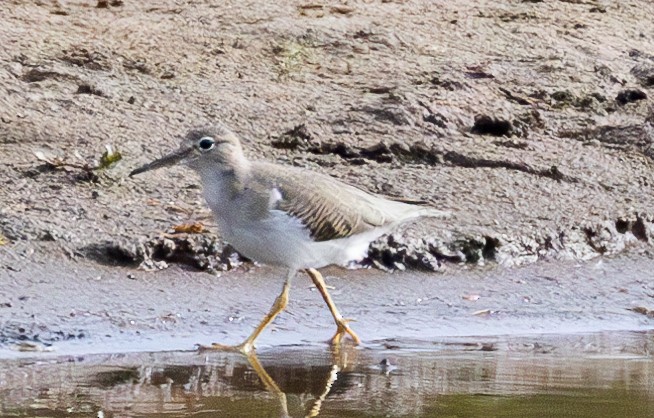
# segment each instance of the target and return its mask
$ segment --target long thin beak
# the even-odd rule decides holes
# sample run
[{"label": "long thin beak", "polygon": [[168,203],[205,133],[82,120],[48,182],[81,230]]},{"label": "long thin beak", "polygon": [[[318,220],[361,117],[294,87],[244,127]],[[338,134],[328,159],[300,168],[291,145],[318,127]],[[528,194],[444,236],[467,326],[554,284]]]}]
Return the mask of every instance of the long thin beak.
[{"label": "long thin beak", "polygon": [[170,166],[178,163],[186,158],[191,152],[193,148],[180,148],[180,149],[161,158],[144,165],[134,170],[129,173],[129,177],[148,171],[154,170],[160,168]]}]

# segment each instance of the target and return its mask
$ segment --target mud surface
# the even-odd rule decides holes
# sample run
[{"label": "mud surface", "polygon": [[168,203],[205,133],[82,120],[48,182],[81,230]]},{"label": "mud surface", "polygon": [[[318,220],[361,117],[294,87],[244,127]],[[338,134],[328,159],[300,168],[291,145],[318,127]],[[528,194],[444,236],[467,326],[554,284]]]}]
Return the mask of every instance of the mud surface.
[{"label": "mud surface", "polygon": [[[654,326],[654,285],[651,281],[651,261],[620,258],[583,264],[539,263],[522,268],[476,269],[442,274],[407,272],[384,273],[375,269],[351,271],[333,268],[325,270],[326,282],[333,288],[330,292],[344,316],[355,320],[351,326],[359,333],[365,347],[397,347],[411,349],[446,338],[551,333],[581,333],[616,330],[649,330]],[[247,266],[219,275],[175,268],[155,272],[137,272],[129,268],[100,268],[92,263],[62,261],[56,264],[57,272],[52,272],[53,264],[36,264],[28,260],[28,268],[6,274],[0,294],[0,357],[20,357],[35,351],[57,354],[75,354],[139,351],[192,350],[196,344],[237,344],[246,338],[268,310],[281,287],[286,272],[270,268]],[[307,276],[299,275],[293,282],[290,305],[260,337],[259,347],[287,345],[324,346],[336,329],[327,307]]]},{"label": "mud surface", "polygon": [[[290,1],[260,4],[160,1],[130,2],[55,1],[31,2],[9,0],[0,11],[0,163],[3,168],[0,191],[0,232],[3,243],[23,243],[38,252],[153,268],[176,262],[218,272],[234,267],[218,239],[195,176],[181,167],[131,180],[125,177],[132,168],[175,147],[179,138],[189,127],[221,120],[242,136],[252,158],[264,158],[322,171],[377,193],[425,201],[456,214],[452,219],[427,221],[378,244],[371,261],[392,268],[413,267],[437,271],[444,262],[493,260],[512,266],[542,258],[586,259],[635,247],[649,248],[654,228],[652,150],[654,116],[651,103],[654,68],[651,21],[654,5],[646,0],[615,3],[566,1],[394,2],[313,3]],[[178,224],[204,222],[208,231],[201,238],[162,235]]]}]

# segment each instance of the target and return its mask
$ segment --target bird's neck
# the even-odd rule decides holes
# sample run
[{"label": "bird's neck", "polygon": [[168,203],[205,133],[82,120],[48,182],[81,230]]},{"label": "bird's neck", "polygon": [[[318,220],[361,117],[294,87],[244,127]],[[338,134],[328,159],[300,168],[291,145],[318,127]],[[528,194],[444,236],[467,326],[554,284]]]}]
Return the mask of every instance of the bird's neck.
[{"label": "bird's neck", "polygon": [[251,170],[251,163],[243,154],[232,156],[228,164],[216,164],[202,167],[198,170],[205,188],[210,188],[212,193],[218,194],[225,198],[230,199],[241,192],[246,186]]}]

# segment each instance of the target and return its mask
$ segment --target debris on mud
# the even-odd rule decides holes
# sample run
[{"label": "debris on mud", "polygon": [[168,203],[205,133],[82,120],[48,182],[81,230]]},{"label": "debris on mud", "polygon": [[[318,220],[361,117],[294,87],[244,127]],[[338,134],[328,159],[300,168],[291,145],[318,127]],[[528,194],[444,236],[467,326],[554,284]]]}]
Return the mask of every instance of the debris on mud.
[{"label": "debris on mud", "polygon": [[208,231],[202,223],[198,222],[193,223],[186,223],[173,226],[172,228],[175,233],[196,234],[200,234]]},{"label": "debris on mud", "polygon": [[101,157],[97,169],[105,169],[116,163],[122,159],[122,154],[111,146],[107,144],[103,153]]},{"label": "debris on mud", "polygon": [[15,344],[25,344],[26,351],[31,344],[35,350],[43,346],[48,347],[56,342],[82,339],[88,337],[88,332],[79,329],[71,330],[54,330],[45,324],[31,323],[27,325],[23,323],[16,323],[8,321],[1,323],[0,332],[0,345]]},{"label": "debris on mud", "polygon": [[60,170],[72,175],[70,177],[74,182],[99,183],[101,180],[98,170],[102,170],[108,168],[121,159],[122,155],[107,145],[105,151],[98,162],[97,160],[90,162],[80,160],[79,155],[72,158],[49,155],[41,151],[34,152],[35,158],[45,164],[29,171],[31,177],[36,177],[40,173],[53,170]]},{"label": "debris on mud", "polygon": [[542,259],[588,259],[601,255],[615,255],[640,242],[654,242],[654,217],[647,217],[643,215],[623,216],[614,222],[609,221],[575,227],[568,230],[556,230],[530,237],[499,235],[451,237],[447,240],[434,238],[417,240],[407,240],[399,233],[389,235],[371,244],[368,257],[363,264],[371,264],[381,268],[393,270],[403,270],[410,268],[427,271],[441,271],[444,267],[443,262],[454,263],[484,264],[488,262],[496,262],[503,265],[520,265]]},{"label": "debris on mud", "polygon": [[54,169],[60,169],[67,170],[74,169],[84,171],[92,171],[93,167],[88,163],[84,163],[72,162],[67,159],[66,158],[52,155],[47,155],[41,151],[37,151],[33,153],[37,160],[44,162],[47,168]]},{"label": "debris on mud", "polygon": [[387,270],[405,270],[408,268],[412,268],[425,271],[440,271],[442,267],[441,262],[433,255],[429,251],[425,251],[426,246],[424,242],[412,242],[402,239],[399,235],[391,234],[384,240],[379,240],[371,245],[369,249],[367,258],[361,262],[365,265],[373,265],[379,268]]},{"label": "debris on mud", "polygon": [[88,246],[82,250],[87,256],[105,264],[128,265],[133,265],[145,270],[155,270],[167,268],[169,263],[177,263],[214,273],[231,270],[241,265],[247,259],[238,254],[233,248],[217,238],[208,234],[192,235],[183,233],[178,235],[167,234],[146,240],[115,242],[103,242]]},{"label": "debris on mud", "polygon": [[549,178],[558,181],[562,181],[570,183],[575,183],[579,180],[561,172],[557,166],[552,166],[548,168],[535,168],[524,163],[505,160],[494,160],[467,156],[456,152],[448,152],[442,157],[448,162],[459,167],[474,168],[486,167],[491,168],[503,168],[522,172],[535,175],[541,177]]},{"label": "debris on mud", "polygon": [[499,239],[488,237],[479,237],[461,238],[445,243],[437,239],[407,240],[396,232],[371,244],[367,258],[363,264],[372,264],[381,268],[393,270],[403,270],[410,268],[426,271],[439,271],[443,269],[442,261],[457,263],[481,263],[495,260],[495,253],[500,245]]},{"label": "debris on mud", "polygon": [[[521,236],[495,235],[436,237],[420,239],[408,239],[398,232],[383,237],[371,244],[367,258],[362,261],[361,265],[373,265],[383,269],[404,270],[408,268],[426,271],[442,271],[444,262],[451,263],[484,264],[491,261],[506,265],[519,265],[541,259],[589,259],[599,255],[614,255],[639,242],[654,242],[654,217],[636,215],[622,217],[613,222],[588,223],[568,230],[564,229],[552,230],[529,237]],[[210,233],[176,234],[166,234],[146,240],[117,242],[110,241],[93,244],[80,250],[84,255],[104,264],[137,266],[145,270],[166,269],[171,262],[190,266],[199,270],[215,273],[232,270],[249,261],[233,248]]]},{"label": "debris on mud", "polygon": [[[320,155],[330,154],[339,156],[354,165],[361,165],[363,160],[371,160],[381,163],[390,163],[396,161],[404,163],[415,163],[431,165],[449,165],[457,167],[474,168],[501,168],[518,171],[563,182],[575,183],[580,181],[574,177],[564,173],[556,166],[545,168],[533,167],[526,163],[513,161],[506,159],[489,159],[466,155],[456,151],[445,151],[440,147],[434,146],[421,142],[416,142],[410,145],[399,142],[388,143],[382,141],[364,148],[356,148],[343,142],[329,143],[323,143],[309,142],[313,137],[307,133],[305,125],[300,125],[292,130],[285,133],[273,141],[272,147],[291,150],[299,150]],[[524,149],[528,147],[528,143],[521,143],[513,141],[502,141],[495,144],[511,148]]]},{"label": "debris on mud", "polygon": [[634,312],[640,314],[647,316],[649,318],[654,319],[654,309],[650,309],[645,307],[639,306],[640,307],[629,308],[627,309]]}]

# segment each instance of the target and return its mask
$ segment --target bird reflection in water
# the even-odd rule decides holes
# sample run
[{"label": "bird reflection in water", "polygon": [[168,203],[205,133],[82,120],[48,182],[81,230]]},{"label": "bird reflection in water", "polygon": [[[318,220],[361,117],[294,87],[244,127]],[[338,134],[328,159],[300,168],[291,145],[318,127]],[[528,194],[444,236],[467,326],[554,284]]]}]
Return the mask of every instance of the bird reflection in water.
[{"label": "bird reflection in water", "polygon": [[[279,403],[280,417],[290,417],[285,387],[288,391],[304,393],[311,392],[315,397],[306,411],[305,417],[317,417],[320,413],[323,403],[342,374],[356,363],[357,350],[352,345],[335,345],[330,348],[331,364],[328,368],[307,366],[305,370],[309,375],[302,378],[300,369],[293,367],[285,367],[281,364],[273,368],[274,379],[264,367],[254,350],[243,355],[267,391],[274,395]],[[297,384],[302,386],[293,388]]]}]

